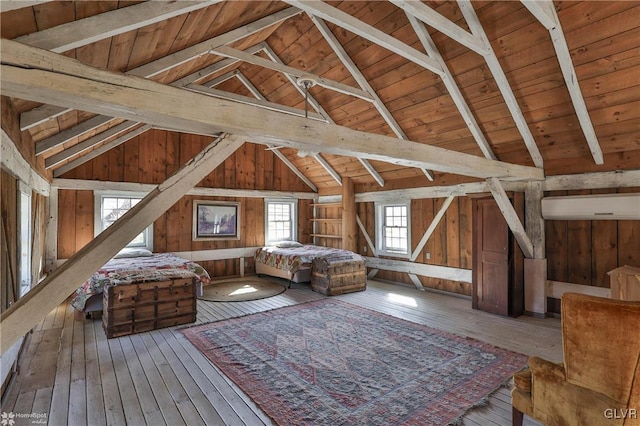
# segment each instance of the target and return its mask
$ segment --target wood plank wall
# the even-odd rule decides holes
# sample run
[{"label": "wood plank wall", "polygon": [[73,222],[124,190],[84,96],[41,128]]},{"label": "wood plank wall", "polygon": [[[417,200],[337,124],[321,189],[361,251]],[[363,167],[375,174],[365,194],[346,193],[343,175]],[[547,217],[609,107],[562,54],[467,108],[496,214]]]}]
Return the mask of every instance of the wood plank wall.
[{"label": "wood plank wall", "polygon": [[[620,221],[598,220],[593,221],[577,220],[550,220],[545,222],[546,244],[548,264],[548,280],[609,288],[610,282],[607,272],[624,265],[640,267],[640,221]],[[615,190],[584,190],[582,191],[553,191],[545,193],[545,196],[584,195],[616,192]],[[560,300],[549,298],[548,305],[551,312],[559,313]],[[640,192],[640,187],[619,189],[618,192]]]},{"label": "wood plank wall", "polygon": [[0,248],[0,277],[1,281],[0,290],[0,311],[4,311],[9,305],[17,300],[18,296],[18,255],[17,251],[18,245],[18,212],[17,181],[14,177],[3,170],[0,170],[0,211],[1,215],[0,220]]},{"label": "wood plank wall", "polygon": [[[257,246],[264,244],[264,198],[238,198],[185,196],[154,223],[154,252],[190,251]],[[151,183],[160,183],[205,147],[212,139],[208,137],[152,130],[67,173],[64,177],[96,180]],[[246,143],[203,180],[199,186],[219,188],[294,191],[311,191],[300,179],[269,150],[260,145]],[[68,258],[93,239],[94,227],[94,191],[59,190],[58,255],[60,259]],[[228,241],[192,241],[193,200],[237,201],[241,203],[241,239]],[[298,238],[301,242],[310,243],[312,209],[309,200],[300,200],[298,207]],[[234,276],[240,273],[238,260],[200,262],[214,276]],[[248,259],[246,273],[253,272],[253,261]]]},{"label": "wood plank wall", "polygon": [[[472,210],[471,199],[466,197],[456,197],[451,204],[430,238],[415,260],[420,263],[467,269],[472,269]],[[443,204],[445,199],[425,199],[411,200],[411,239],[412,251],[416,248],[424,233]],[[423,287],[432,288],[471,296],[471,284],[420,276]],[[358,203],[358,214],[370,237],[375,245],[375,203]],[[376,277],[382,279],[414,285],[406,273],[386,271],[380,271]],[[372,256],[363,234],[359,232],[358,248],[361,254],[368,256]]]},{"label": "wood plank wall", "polygon": [[11,99],[5,96],[0,96],[0,109],[1,115],[0,124],[3,129],[15,144],[18,150],[31,166],[40,174],[47,179],[51,179],[52,173],[46,170],[44,166],[44,159],[35,157],[35,145],[32,139],[31,135],[28,131],[20,132],[19,115]]},{"label": "wood plank wall", "polygon": [[[640,221],[546,221],[546,246],[548,262],[548,279],[585,285],[609,287],[608,271],[624,265],[640,266]],[[471,201],[468,197],[456,197],[415,262],[467,269],[472,269],[472,218]],[[441,199],[412,200],[412,249],[414,249],[445,200]],[[431,278],[421,277],[422,286],[471,296],[471,284]],[[374,203],[358,203],[358,213],[370,237],[375,245],[375,214]],[[398,272],[380,271],[377,278],[413,285],[407,274]],[[596,194],[616,192],[615,190],[589,190],[585,191],[549,191],[545,196]],[[359,231],[358,249],[361,254],[371,256],[364,235]],[[549,299],[550,312],[558,312],[559,300]],[[640,192],[640,188],[625,188],[617,192]]]},{"label": "wood plank wall", "polygon": [[[549,260],[549,279],[588,285],[608,285],[607,271],[625,264],[639,265],[640,225],[637,221],[598,221],[583,223],[572,221],[546,221],[547,256]],[[150,183],[160,183],[206,145],[210,138],[154,130],[144,134],[66,174],[65,178],[75,178]],[[243,204],[241,241],[197,242],[191,240],[192,204],[196,197],[185,197],[156,221],[154,228],[155,251],[184,251],[240,247],[261,245],[264,240],[264,199],[219,198],[220,200],[239,201]],[[270,152],[259,145],[247,143],[208,176],[200,186],[232,188],[295,191],[309,191],[308,187]],[[468,269],[472,268],[472,246],[471,199],[457,196],[416,261],[422,263]],[[61,190],[59,194],[59,225],[58,248],[59,258],[68,258],[93,238],[93,192]],[[412,201],[412,250],[416,246],[445,199],[422,199]],[[313,208],[308,200],[299,203],[299,241],[311,242]],[[471,284],[421,277],[423,286],[466,295],[471,295]],[[240,274],[238,261],[219,261],[203,264],[214,276],[230,276]],[[375,241],[375,211],[373,203],[358,203],[357,211],[370,237]],[[413,285],[406,274],[380,270],[378,278]],[[358,236],[358,252],[366,256],[372,255],[360,230]],[[324,223],[318,229],[323,233],[339,233],[338,224]],[[559,191],[545,195],[578,195],[579,191]],[[319,216],[333,218],[340,216],[324,210]],[[332,246],[341,241],[326,239],[322,244]],[[244,271],[251,273],[253,265],[251,260]]]}]

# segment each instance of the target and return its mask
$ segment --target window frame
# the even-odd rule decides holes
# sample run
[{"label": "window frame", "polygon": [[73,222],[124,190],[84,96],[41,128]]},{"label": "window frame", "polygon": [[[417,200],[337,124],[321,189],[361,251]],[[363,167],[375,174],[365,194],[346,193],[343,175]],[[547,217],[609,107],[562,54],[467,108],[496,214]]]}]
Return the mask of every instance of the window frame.
[{"label": "window frame", "polygon": [[[383,256],[409,259],[411,256],[411,201],[398,201],[394,202],[390,201],[388,202],[375,202],[376,241],[376,251],[379,256]],[[406,251],[401,251],[387,247],[385,243],[384,233],[385,223],[385,211],[387,207],[404,207],[406,210],[406,224],[407,242]]]},{"label": "window frame", "polygon": [[18,247],[19,251],[18,264],[19,275],[17,284],[19,297],[25,296],[34,285],[32,274],[32,247],[31,247],[33,231],[32,227],[33,223],[33,206],[32,191],[30,187],[22,181],[18,181],[17,201],[18,213],[17,211],[18,227]]},{"label": "window frame", "polygon": [[[298,199],[272,199],[265,199],[264,206],[264,233],[265,245],[269,245],[279,241],[297,241],[298,229]],[[269,231],[269,205],[273,204],[286,204],[290,205],[291,211],[290,210],[291,233],[291,237],[288,239],[274,238],[270,238]]]},{"label": "window frame", "polygon": [[[143,193],[124,191],[94,191],[94,237],[99,235],[105,228],[103,228],[102,214],[103,208],[103,200],[106,198],[128,198],[143,199],[147,194]],[[135,245],[128,244],[124,247],[141,248],[145,248],[153,252],[153,222],[147,227],[142,232],[146,241],[144,245],[137,244]]]}]

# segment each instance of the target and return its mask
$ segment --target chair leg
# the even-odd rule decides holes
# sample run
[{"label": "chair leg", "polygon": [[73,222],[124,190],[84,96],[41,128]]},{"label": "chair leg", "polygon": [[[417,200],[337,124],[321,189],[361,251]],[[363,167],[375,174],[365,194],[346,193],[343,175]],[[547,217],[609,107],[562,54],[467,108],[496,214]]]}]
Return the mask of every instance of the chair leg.
[{"label": "chair leg", "polygon": [[514,407],[512,407],[512,426],[522,426],[523,422],[523,417],[525,415]]}]

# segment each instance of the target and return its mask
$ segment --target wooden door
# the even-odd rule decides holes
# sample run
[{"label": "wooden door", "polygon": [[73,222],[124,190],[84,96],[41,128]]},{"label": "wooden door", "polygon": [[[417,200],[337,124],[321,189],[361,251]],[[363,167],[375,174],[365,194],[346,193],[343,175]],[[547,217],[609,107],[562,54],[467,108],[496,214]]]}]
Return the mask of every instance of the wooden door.
[{"label": "wooden door", "polygon": [[510,273],[510,232],[507,224],[494,199],[488,198],[475,200],[474,217],[473,289],[472,308],[502,315],[509,315]]}]

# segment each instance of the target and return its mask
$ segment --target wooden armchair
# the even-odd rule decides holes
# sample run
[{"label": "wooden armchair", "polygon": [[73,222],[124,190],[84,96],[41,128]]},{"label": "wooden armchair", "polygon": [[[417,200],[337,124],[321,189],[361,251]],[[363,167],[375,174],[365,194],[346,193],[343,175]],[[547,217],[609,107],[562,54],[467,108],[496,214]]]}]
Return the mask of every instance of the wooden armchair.
[{"label": "wooden armchair", "polygon": [[577,294],[567,293],[562,297],[562,330],[564,363],[556,364],[534,356],[529,359],[529,369],[514,375],[514,389],[512,393],[513,425],[522,425],[523,413],[547,425],[559,426],[564,425],[640,425],[640,302],[623,301]]}]

